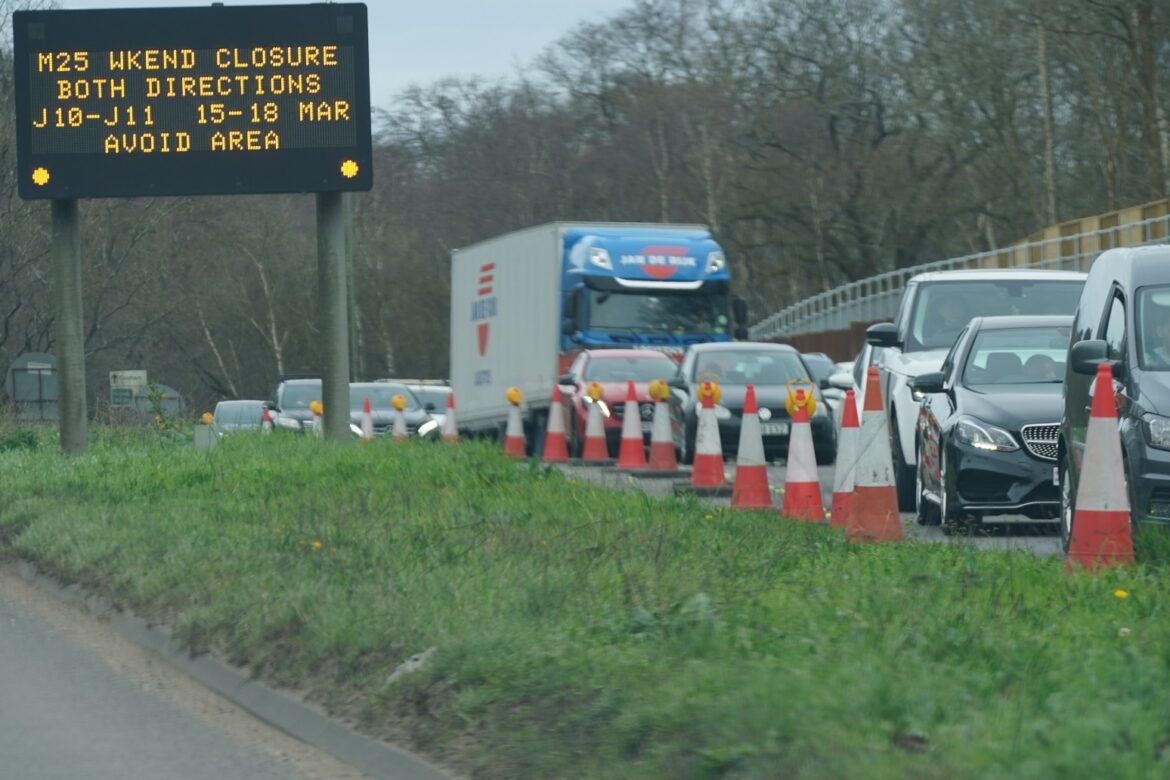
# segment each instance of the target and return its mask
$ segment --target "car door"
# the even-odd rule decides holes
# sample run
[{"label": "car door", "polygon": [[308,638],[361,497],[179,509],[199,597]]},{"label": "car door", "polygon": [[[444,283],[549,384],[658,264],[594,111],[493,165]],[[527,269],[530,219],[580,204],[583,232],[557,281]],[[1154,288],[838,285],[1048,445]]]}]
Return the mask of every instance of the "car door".
[{"label": "car door", "polygon": [[[1106,343],[1106,359],[1127,362],[1128,341],[1127,336],[1127,303],[1124,293],[1119,286],[1115,285],[1095,336]],[[1066,404],[1066,413],[1069,418],[1069,433],[1070,453],[1073,467],[1079,475],[1084,449],[1085,439],[1093,394],[1095,390],[1095,379],[1091,379],[1085,394],[1074,404]],[[1113,390],[1115,394],[1119,390],[1119,384],[1115,378]]]},{"label": "car door", "polygon": [[925,394],[920,406],[918,422],[920,454],[918,459],[919,467],[925,469],[922,478],[923,487],[937,495],[942,494],[942,456],[945,443],[942,437],[956,413],[955,398],[955,388],[961,375],[963,358],[968,340],[969,327],[964,327],[956,339],[942,364],[940,371],[943,375],[943,392]]}]

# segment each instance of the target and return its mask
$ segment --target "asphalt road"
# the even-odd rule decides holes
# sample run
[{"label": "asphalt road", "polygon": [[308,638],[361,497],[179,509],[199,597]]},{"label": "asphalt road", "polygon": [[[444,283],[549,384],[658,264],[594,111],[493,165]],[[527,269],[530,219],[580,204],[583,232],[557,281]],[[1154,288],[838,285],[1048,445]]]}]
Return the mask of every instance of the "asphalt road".
[{"label": "asphalt road", "polygon": [[130,646],[100,621],[61,604],[14,577],[0,572],[0,777],[15,780],[224,780],[229,777],[261,780],[358,780],[366,775],[267,727],[135,646]]},{"label": "asphalt road", "polygon": [[[917,524],[912,514],[902,514],[903,526],[907,538],[931,542],[970,544],[981,549],[1024,549],[1041,556],[1063,555],[1057,523],[1037,523],[1024,517],[1006,516],[970,529],[961,534],[949,535],[940,527],[924,527]],[[621,489],[638,489],[652,495],[665,496],[672,492],[675,482],[689,480],[685,472],[677,478],[639,478],[632,476],[632,472],[620,472],[603,467],[570,465],[562,467],[573,477]],[[818,467],[818,476],[825,506],[830,506],[831,502],[834,470],[832,466]],[[768,467],[769,483],[776,494],[776,501],[778,508],[783,498],[777,491],[784,484],[785,466],[779,465]],[[704,498],[714,505],[730,506],[730,498]],[[734,479],[735,464],[731,462],[724,465],[730,481]]]}]

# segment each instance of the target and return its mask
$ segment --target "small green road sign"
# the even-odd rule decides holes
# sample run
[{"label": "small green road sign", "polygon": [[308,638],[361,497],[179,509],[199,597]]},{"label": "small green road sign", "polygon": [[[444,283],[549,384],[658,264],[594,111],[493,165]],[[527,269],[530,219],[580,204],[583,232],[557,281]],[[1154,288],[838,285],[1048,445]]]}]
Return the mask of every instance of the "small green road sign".
[{"label": "small green road sign", "polygon": [[111,390],[111,405],[116,407],[121,406],[132,406],[134,395],[134,388],[128,387],[113,387]]}]

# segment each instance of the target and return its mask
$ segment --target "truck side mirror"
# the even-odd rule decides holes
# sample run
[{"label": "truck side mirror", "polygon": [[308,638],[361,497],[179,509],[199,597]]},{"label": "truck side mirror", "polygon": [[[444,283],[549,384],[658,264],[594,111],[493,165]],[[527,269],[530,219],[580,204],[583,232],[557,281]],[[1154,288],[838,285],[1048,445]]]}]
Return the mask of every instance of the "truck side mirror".
[{"label": "truck side mirror", "polygon": [[740,297],[735,297],[732,302],[733,317],[736,323],[740,325],[746,325],[748,314],[748,309],[746,301]]},{"label": "truck side mirror", "polygon": [[869,327],[866,332],[866,342],[871,345],[877,347],[899,347],[901,344],[898,338],[896,326],[892,323],[878,323]]}]

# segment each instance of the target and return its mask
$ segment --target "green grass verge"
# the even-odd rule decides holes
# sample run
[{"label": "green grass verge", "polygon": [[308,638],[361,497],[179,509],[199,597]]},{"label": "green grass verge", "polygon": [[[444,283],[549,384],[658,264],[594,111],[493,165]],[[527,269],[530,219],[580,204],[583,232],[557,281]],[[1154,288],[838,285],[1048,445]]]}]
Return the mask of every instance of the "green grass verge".
[{"label": "green grass verge", "polygon": [[[850,545],[828,527],[779,520],[773,513],[717,512],[692,499],[655,499],[578,484],[540,465],[520,466],[486,446],[329,445],[311,439],[236,437],[210,453],[189,444],[100,435],[83,457],[62,458],[50,441],[0,451],[0,535],[9,551],[167,625],[193,648],[209,650],[277,684],[302,690],[331,710],[478,778],[1138,778],[1170,775],[1170,589],[1162,566],[1145,565],[1095,576],[1067,576],[1061,562],[1018,553],[978,552],[965,545]],[[421,671],[390,680],[399,662],[432,646],[437,651]]]}]

